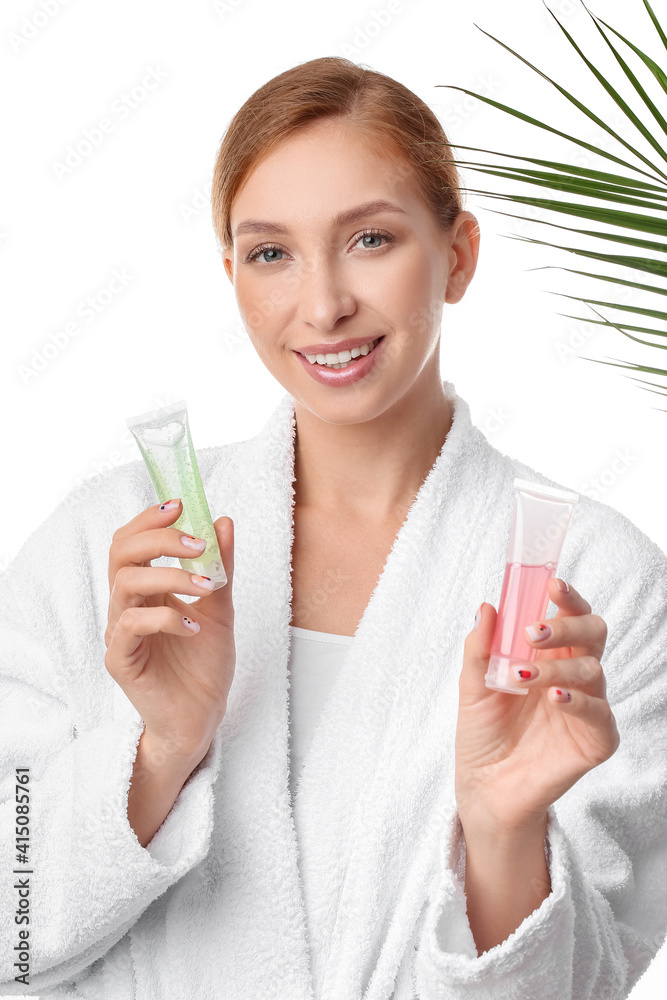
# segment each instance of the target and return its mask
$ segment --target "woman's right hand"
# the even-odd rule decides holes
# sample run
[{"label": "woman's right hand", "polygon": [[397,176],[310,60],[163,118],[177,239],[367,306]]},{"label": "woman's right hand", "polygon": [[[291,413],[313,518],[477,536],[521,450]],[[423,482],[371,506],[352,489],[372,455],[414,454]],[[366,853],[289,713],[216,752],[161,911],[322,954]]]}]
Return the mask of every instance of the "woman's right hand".
[{"label": "woman's right hand", "polygon": [[[151,560],[166,556],[195,559],[200,553],[182,545],[182,530],[169,527],[182,514],[181,500],[173,511],[161,511],[159,503],[144,510],[114,533],[109,554],[109,584],[110,590],[105,663],[106,669],[141,715],[149,741],[171,760],[195,764],[204,757],[225,713],[236,662],[232,592],[234,565],[234,526],[231,517],[220,517],[214,524],[228,583],[214,592],[194,584],[192,573],[182,568],[152,567]],[[185,604],[173,592],[199,596],[199,600]],[[184,618],[199,624],[197,633],[186,626]]]}]

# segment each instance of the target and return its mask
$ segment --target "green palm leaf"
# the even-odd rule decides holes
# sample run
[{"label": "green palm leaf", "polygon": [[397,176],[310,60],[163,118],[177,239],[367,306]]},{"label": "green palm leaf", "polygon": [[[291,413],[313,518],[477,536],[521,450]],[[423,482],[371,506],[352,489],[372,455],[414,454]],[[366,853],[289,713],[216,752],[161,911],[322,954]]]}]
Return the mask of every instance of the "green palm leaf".
[{"label": "green palm leaf", "polygon": [[[663,253],[667,251],[667,245],[653,241],[642,240],[633,235],[629,236],[624,234],[608,233],[583,229],[575,229],[545,220],[540,220],[540,225],[548,225],[585,236],[593,236],[597,238],[631,245],[639,248],[652,250]],[[524,221],[535,222],[534,218],[498,211],[500,210],[486,209],[496,214],[504,215]],[[647,286],[643,286],[645,290],[655,290]]]},{"label": "green palm leaf", "polygon": [[[517,239],[596,260],[606,268],[598,274],[566,267],[560,270],[644,292],[666,295],[667,288],[646,284],[607,272],[609,266],[631,272],[640,271],[663,280],[667,275],[667,177],[667,147],[660,134],[667,136],[667,121],[610,35],[624,43],[667,95],[667,73],[651,57],[592,12],[580,1],[615,59],[628,86],[627,99],[589,59],[555,14],[547,7],[568,42],[635,131],[648,143],[656,156],[646,156],[579,99],[506,44],[479,28],[488,36],[552,85],[574,106],[641,162],[640,166],[490,98],[461,87],[440,84],[462,92],[538,128],[544,129],[618,165],[624,172],[597,170],[554,160],[536,158],[448,143],[453,164],[491,177],[518,182],[560,194],[558,199],[464,187],[457,189],[495,200],[501,200],[599,224],[598,230],[560,225],[554,222],[491,209],[494,213],[541,225],[555,226],[584,240],[612,241],[639,251],[635,254],[612,254],[600,249],[563,245],[533,238],[506,234],[506,238]],[[667,343],[653,343],[635,336],[628,331],[667,339],[667,312],[652,308],[565,295],[588,306],[599,317],[598,321],[563,313],[558,315],[615,329],[631,340],[652,348],[667,349]],[[650,327],[608,320],[593,305],[626,312],[655,321]],[[514,161],[509,163],[454,159],[453,149],[475,152]],[[667,37],[648,0],[642,1],[663,46],[667,49]],[[617,366],[667,377],[666,369],[621,363]],[[629,97],[640,99],[646,120],[631,107]],[[667,387],[637,378],[642,387],[653,385],[667,395]],[[666,325],[656,329],[655,320]]]},{"label": "green palm leaf", "polygon": [[[615,277],[611,277],[606,275],[595,274],[562,267],[560,269],[584,276],[613,282],[646,291],[653,292],[657,294],[667,295],[667,289],[661,289],[651,285],[646,285]],[[541,267],[531,268],[526,270],[537,270],[548,269],[557,266],[553,265],[547,265]]]},{"label": "green palm leaf", "polygon": [[[621,305],[616,303],[611,303],[603,301],[588,299],[563,293],[553,292],[550,293],[575,300],[603,306],[609,308],[620,309],[624,311],[639,313],[643,315],[648,315],[658,319],[667,320],[667,312],[655,310],[650,310],[625,304]],[[659,331],[661,336],[667,336],[667,330]]]}]

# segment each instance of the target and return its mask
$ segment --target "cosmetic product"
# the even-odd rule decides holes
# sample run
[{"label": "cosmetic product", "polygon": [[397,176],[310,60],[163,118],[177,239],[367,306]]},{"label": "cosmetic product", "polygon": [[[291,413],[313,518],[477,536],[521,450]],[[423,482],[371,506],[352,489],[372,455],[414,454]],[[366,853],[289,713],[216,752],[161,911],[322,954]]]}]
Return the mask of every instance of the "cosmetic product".
[{"label": "cosmetic product", "polygon": [[505,571],[485,681],[488,688],[514,694],[527,695],[529,690],[516,680],[512,671],[512,666],[529,666],[535,659],[539,649],[529,645],[524,633],[525,627],[544,618],[549,601],[547,586],[549,579],[556,575],[558,561],[572,511],[579,498],[578,493],[515,478],[513,511]]},{"label": "cosmetic product", "polygon": [[175,498],[182,500],[182,512],[176,522],[170,526],[206,541],[207,545],[202,554],[193,558],[179,558],[182,568],[192,573],[209,577],[214,583],[214,591],[226,585],[227,578],[207,500],[204,491],[190,432],[186,399],[128,419],[126,423],[136,440],[161,504]]}]

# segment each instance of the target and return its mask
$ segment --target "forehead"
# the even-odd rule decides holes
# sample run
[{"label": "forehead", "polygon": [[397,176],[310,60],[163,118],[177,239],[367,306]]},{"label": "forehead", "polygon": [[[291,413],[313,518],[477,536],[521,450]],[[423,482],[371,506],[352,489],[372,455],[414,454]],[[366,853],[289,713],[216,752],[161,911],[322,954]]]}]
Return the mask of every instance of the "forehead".
[{"label": "forehead", "polygon": [[421,196],[414,168],[383,139],[338,120],[323,120],[300,130],[282,141],[252,167],[232,203],[230,219],[233,232],[240,221],[250,217],[282,222],[299,220],[326,223],[342,209],[375,200],[385,200],[393,203],[410,213],[429,212]]}]

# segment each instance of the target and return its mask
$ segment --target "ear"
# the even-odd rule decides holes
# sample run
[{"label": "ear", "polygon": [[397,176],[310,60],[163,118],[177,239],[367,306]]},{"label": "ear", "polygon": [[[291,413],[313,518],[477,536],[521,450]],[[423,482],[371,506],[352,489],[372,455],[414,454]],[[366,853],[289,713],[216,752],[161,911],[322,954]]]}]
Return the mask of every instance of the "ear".
[{"label": "ear", "polygon": [[223,252],[223,263],[225,271],[232,285],[234,280],[233,275],[233,260],[228,252]]},{"label": "ear", "polygon": [[461,211],[452,225],[450,236],[450,254],[451,268],[448,279],[445,297],[445,303],[455,303],[461,300],[474,275],[478,261],[480,238],[480,227],[477,219],[471,212]]}]

